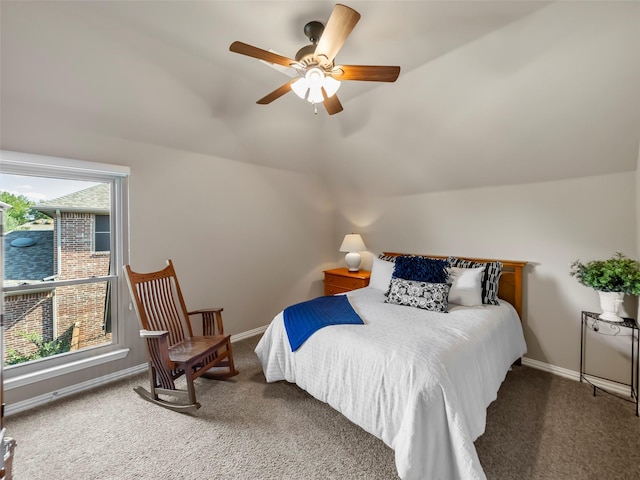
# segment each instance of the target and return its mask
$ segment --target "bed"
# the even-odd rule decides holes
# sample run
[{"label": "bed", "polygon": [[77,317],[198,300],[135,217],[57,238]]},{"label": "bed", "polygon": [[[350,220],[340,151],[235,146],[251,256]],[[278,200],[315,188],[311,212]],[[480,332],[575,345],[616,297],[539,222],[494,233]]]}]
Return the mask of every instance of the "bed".
[{"label": "bed", "polygon": [[364,325],[336,325],[319,329],[293,353],[284,326],[283,311],[273,319],[254,350],[261,361],[267,382],[285,381],[294,383],[319,400],[327,403],[366,431],[379,438],[394,450],[397,472],[401,479],[486,479],[473,443],[485,431],[487,405],[496,399],[498,390],[512,364],[518,361],[526,350],[520,318],[522,314],[522,279],[525,262],[481,259],[463,259],[477,264],[501,263],[496,305],[483,304],[470,306],[449,303],[447,313],[443,313],[388,303],[389,290],[385,288],[389,266],[380,267],[382,261],[390,261],[403,254],[386,253],[373,263],[371,286],[346,293],[348,300],[363,321]]}]

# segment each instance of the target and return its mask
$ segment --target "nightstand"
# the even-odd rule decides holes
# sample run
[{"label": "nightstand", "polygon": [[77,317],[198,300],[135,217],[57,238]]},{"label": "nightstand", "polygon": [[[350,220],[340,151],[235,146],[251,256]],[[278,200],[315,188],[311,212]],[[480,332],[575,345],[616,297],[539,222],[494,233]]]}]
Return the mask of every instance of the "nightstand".
[{"label": "nightstand", "polygon": [[346,268],[338,268],[324,271],[324,295],[333,295],[337,293],[344,293],[356,289],[365,287],[369,285],[371,272],[362,270],[355,272],[351,272]]},{"label": "nightstand", "polygon": [[[580,368],[580,382],[587,381],[593,388],[594,397],[597,389],[623,399],[635,403],[635,412],[636,416],[640,416],[640,401],[638,392],[640,380],[640,332],[638,324],[633,318],[624,318],[624,322],[612,322],[600,319],[598,313],[583,311],[581,318],[581,345]],[[618,336],[629,336],[631,345],[631,354],[630,383],[625,383],[603,378],[596,375],[590,374],[585,371],[586,351],[585,344],[588,331],[603,335]],[[610,392],[600,386],[596,386],[593,382],[589,380],[589,377],[594,377],[614,383],[629,387],[630,391],[629,397],[622,397],[615,393]]]}]

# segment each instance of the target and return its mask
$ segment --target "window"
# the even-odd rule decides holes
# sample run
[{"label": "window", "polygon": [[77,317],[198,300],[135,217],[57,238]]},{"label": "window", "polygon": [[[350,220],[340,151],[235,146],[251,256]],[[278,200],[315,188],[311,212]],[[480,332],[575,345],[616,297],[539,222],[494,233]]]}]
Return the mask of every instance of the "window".
[{"label": "window", "polygon": [[99,252],[105,252],[110,251],[110,215],[96,215],[94,217],[94,251]]},{"label": "window", "polygon": [[11,388],[12,380],[18,386],[58,374],[62,374],[91,365],[123,357],[127,351],[122,346],[120,319],[124,318],[122,301],[123,279],[120,266],[125,264],[128,239],[127,224],[127,184],[128,168],[80,161],[7,152],[1,152],[0,175],[0,189],[3,201],[20,205],[23,217],[16,214],[7,227],[7,218],[11,210],[5,213],[4,264],[3,294],[4,300],[4,357],[6,388]]}]

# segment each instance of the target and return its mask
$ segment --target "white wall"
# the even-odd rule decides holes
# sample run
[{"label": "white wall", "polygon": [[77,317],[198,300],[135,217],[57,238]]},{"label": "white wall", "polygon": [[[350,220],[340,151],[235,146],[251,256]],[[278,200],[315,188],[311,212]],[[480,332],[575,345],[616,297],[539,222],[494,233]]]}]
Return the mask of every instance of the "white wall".
[{"label": "white wall", "polygon": [[173,258],[189,308],[220,306],[225,308],[225,328],[232,334],[244,332],[268,323],[276,313],[288,304],[322,292],[322,270],[333,249],[329,242],[333,228],[333,204],[322,184],[313,177],[201,155],[180,152],[152,158],[136,158],[127,163],[131,166],[131,263],[133,270],[146,271],[162,267],[164,259]]},{"label": "white wall", "polygon": [[[391,251],[510,259],[529,262],[525,274],[524,326],[529,358],[574,371],[579,371],[580,347],[580,314],[582,310],[599,311],[598,297],[594,291],[581,285],[569,275],[569,264],[575,259],[587,260],[607,258],[618,251],[635,258],[637,250],[636,235],[636,184],[635,171],[592,177],[523,185],[453,191],[439,193],[366,199],[344,198],[340,209],[344,214],[336,232],[359,231],[371,252]],[[628,341],[624,346],[614,345],[612,353],[592,351],[596,357],[598,371],[615,379],[628,380]]]}]

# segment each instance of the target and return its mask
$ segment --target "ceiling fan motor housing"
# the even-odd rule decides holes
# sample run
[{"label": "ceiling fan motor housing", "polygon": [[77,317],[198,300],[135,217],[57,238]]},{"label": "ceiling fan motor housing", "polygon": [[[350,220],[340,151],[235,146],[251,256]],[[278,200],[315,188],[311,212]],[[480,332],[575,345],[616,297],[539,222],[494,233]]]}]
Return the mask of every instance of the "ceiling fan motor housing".
[{"label": "ceiling fan motor housing", "polygon": [[316,57],[315,53],[317,44],[325,28],[323,23],[316,21],[311,21],[304,26],[304,33],[312,43],[309,45],[303,47],[296,53],[295,60],[306,68],[313,67],[319,67],[328,72],[333,68],[333,61],[329,63],[325,57]]},{"label": "ceiling fan motor housing", "polygon": [[316,45],[312,44],[303,47],[297,52],[295,56],[295,60],[299,63],[303,64],[306,66],[316,63],[314,56]]},{"label": "ceiling fan motor housing", "polygon": [[324,24],[318,21],[311,21],[305,25],[304,30],[305,36],[315,45],[319,40],[324,30]]}]

